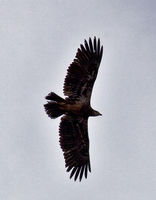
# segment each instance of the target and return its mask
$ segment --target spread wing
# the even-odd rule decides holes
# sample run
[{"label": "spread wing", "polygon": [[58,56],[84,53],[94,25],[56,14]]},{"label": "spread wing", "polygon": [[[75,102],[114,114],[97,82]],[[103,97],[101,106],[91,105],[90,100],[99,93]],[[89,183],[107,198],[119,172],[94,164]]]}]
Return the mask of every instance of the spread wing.
[{"label": "spread wing", "polygon": [[90,102],[91,95],[93,86],[97,76],[98,71],[102,56],[103,52],[103,46],[100,45],[100,39],[97,40],[95,36],[93,41],[90,37],[88,43],[85,39],[84,45],[81,44],[77,51],[76,57],[72,63],[69,67],[67,71],[67,73],[64,84],[64,95],[69,97],[69,99],[83,100],[86,102]]},{"label": "spread wing", "polygon": [[70,178],[74,177],[75,182],[79,176],[79,178],[80,182],[83,176],[84,175],[87,179],[88,169],[91,173],[90,161],[89,156],[89,148],[88,127],[88,123],[87,125],[88,120],[78,116],[79,117],[74,116],[66,115],[65,116],[61,118],[60,128],[59,130],[60,140],[60,144],[62,149],[64,153],[65,163],[67,168],[67,172],[71,171]]}]

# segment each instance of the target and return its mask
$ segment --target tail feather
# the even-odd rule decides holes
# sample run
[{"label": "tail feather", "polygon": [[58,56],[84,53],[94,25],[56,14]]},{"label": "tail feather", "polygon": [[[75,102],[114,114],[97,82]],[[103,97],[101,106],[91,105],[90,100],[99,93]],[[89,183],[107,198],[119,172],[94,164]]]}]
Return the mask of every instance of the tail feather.
[{"label": "tail feather", "polygon": [[49,93],[45,98],[48,100],[52,100],[58,102],[65,102],[65,100],[53,92]]},{"label": "tail feather", "polygon": [[62,98],[53,92],[52,92],[48,94],[45,98],[50,101],[46,102],[48,103],[44,105],[45,110],[47,114],[50,118],[56,118],[62,115],[63,113],[64,115],[64,111],[60,108],[60,103],[65,103],[66,101]]},{"label": "tail feather", "polygon": [[58,117],[62,115],[63,113],[63,111],[59,108],[59,104],[58,104],[55,102],[48,102],[48,103],[44,105],[45,110],[47,114],[50,118],[54,118],[53,119]]}]

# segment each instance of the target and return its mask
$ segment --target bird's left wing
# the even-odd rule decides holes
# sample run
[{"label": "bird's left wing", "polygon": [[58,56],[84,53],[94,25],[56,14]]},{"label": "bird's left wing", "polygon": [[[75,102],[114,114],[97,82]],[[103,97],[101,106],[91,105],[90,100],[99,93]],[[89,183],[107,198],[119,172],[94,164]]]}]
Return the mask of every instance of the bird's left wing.
[{"label": "bird's left wing", "polygon": [[88,118],[86,119],[82,118],[84,117],[66,115],[61,118],[60,129],[59,127],[60,143],[61,147],[64,153],[65,163],[67,168],[67,172],[71,171],[70,178],[74,177],[75,182],[79,176],[79,178],[80,182],[83,176],[84,175],[87,179],[88,169],[91,173],[90,161],[89,156],[89,148],[88,127]]}]

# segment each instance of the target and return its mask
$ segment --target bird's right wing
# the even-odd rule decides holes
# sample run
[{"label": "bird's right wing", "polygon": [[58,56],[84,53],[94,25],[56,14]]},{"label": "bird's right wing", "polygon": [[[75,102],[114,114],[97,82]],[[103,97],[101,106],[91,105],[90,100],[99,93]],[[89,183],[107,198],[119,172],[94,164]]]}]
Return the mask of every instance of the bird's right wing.
[{"label": "bird's right wing", "polygon": [[90,37],[88,43],[85,39],[85,43],[84,45],[80,44],[80,48],[78,48],[76,56],[74,60],[67,70],[67,74],[64,83],[64,95],[69,97],[68,98],[70,99],[80,101],[84,101],[88,103],[90,102],[90,100],[94,83],[96,79],[98,71],[102,56],[103,52],[103,46],[100,45],[100,39],[97,40],[95,36],[93,41]]}]

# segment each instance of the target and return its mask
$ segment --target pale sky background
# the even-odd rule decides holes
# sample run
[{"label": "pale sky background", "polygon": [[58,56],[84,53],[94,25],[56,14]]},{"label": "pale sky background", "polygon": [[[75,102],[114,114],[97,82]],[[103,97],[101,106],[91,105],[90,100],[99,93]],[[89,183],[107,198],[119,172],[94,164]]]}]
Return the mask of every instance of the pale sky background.
[{"label": "pale sky background", "polygon": [[[0,91],[1,95],[0,102],[0,200],[7,200],[96,200],[156,200],[156,195],[156,37],[156,0],[81,0],[77,1],[71,0],[0,0]],[[95,36],[99,37],[104,47],[104,53],[99,72],[92,95],[92,106],[101,112],[104,116],[89,119],[90,152],[92,172],[87,179],[83,179],[81,183],[69,179],[69,174],[65,172],[63,155],[59,145],[58,127],[60,119],[51,120],[45,113],[42,105],[46,102],[44,98],[50,91],[54,91],[63,97],[63,84],[67,68],[72,61],[79,46],[86,39]]]}]

